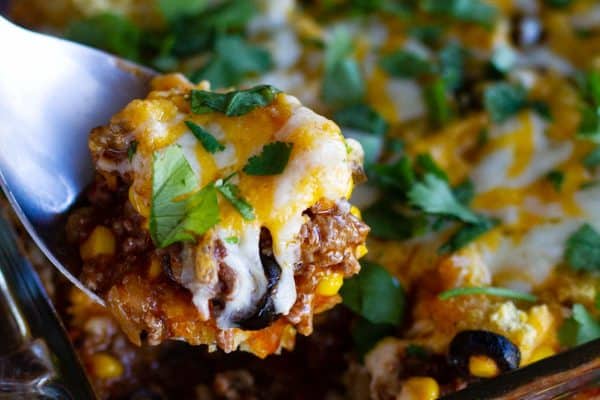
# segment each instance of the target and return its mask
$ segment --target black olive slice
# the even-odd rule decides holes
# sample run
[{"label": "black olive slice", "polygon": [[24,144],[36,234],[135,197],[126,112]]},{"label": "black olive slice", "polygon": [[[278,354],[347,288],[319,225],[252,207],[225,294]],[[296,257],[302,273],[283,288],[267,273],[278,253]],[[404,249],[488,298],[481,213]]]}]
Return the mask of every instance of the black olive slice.
[{"label": "black olive slice", "polygon": [[504,336],[489,331],[481,330],[466,330],[460,332],[454,337],[449,346],[448,359],[449,363],[457,368],[463,376],[470,376],[469,365],[470,356],[486,356],[493,360],[500,371],[505,372],[518,368],[520,362],[521,356],[519,348]]},{"label": "black olive slice", "polygon": [[272,247],[272,240],[270,232],[266,228],[262,228],[260,239],[260,257],[264,273],[267,280],[267,287],[265,293],[257,303],[256,311],[250,315],[237,322],[240,328],[247,330],[259,330],[267,327],[279,318],[281,314],[276,314],[273,299],[276,289],[277,284],[281,277],[281,268],[278,264],[273,254]]}]

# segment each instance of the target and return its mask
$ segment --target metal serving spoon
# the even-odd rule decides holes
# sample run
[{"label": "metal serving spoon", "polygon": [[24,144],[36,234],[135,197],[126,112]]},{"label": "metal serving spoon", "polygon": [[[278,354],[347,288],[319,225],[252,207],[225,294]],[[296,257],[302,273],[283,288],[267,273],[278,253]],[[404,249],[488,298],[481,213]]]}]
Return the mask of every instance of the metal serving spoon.
[{"label": "metal serving spoon", "polygon": [[64,226],[66,215],[92,178],[93,169],[87,145],[88,135],[92,128],[107,123],[112,115],[133,99],[147,95],[149,79],[155,74],[149,70],[94,49],[29,31],[16,26],[0,16],[0,125],[0,185],[29,234],[56,268],[74,284],[99,303],[104,304],[103,300],[83,285],[76,276],[77,261],[64,244]]}]

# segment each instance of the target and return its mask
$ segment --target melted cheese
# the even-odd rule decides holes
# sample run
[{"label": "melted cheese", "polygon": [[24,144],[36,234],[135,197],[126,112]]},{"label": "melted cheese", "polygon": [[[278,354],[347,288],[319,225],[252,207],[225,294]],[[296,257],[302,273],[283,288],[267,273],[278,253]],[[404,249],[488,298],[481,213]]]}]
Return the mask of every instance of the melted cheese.
[{"label": "melted cheese", "polygon": [[[281,174],[273,176],[251,176],[240,173],[233,178],[243,196],[254,208],[256,218],[251,221],[244,220],[238,211],[223,198],[219,198],[221,222],[206,234],[198,247],[208,246],[211,241],[220,241],[225,248],[225,262],[233,276],[229,294],[217,319],[219,328],[231,328],[235,319],[252,313],[265,293],[267,284],[259,254],[260,228],[267,228],[272,235],[274,255],[281,269],[281,276],[273,296],[276,313],[287,314],[296,300],[294,268],[300,261],[300,229],[307,219],[302,213],[322,199],[334,202],[350,195],[353,185],[349,151],[336,125],[302,106],[294,97],[280,94],[273,105],[235,118],[230,118],[218,113],[199,115],[181,113],[170,101],[163,99],[146,100],[131,106],[124,113],[129,118],[139,120],[135,134],[139,144],[133,163],[134,172],[133,195],[137,203],[144,203],[139,209],[149,206],[151,199],[151,160],[154,152],[172,144],[178,144],[202,186],[241,170],[249,158],[260,153],[264,145],[276,141],[292,143],[293,147],[287,166]],[[194,303],[204,319],[208,319],[210,314],[209,305],[217,290],[217,273],[209,269],[218,270],[218,261],[201,259],[207,250],[199,248],[194,259],[190,247],[186,246],[184,253],[183,271],[179,281],[192,292]],[[185,125],[186,120],[193,121],[210,133],[226,147],[223,151],[212,154],[206,151]],[[236,243],[225,239],[236,236]]]}]

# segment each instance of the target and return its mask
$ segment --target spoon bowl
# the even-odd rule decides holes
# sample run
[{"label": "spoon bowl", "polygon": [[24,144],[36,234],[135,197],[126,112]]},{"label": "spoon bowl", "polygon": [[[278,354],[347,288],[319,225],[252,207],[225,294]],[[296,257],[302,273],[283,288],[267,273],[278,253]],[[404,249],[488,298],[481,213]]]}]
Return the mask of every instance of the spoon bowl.
[{"label": "spoon bowl", "polygon": [[146,95],[154,72],[97,50],[63,40],[25,30],[0,17],[0,52],[3,56],[0,65],[0,185],[22,223],[35,242],[52,263],[74,284],[99,303],[105,304],[97,295],[85,287],[77,278],[79,263],[65,241],[64,226],[69,209],[76,203],[93,176],[93,168],[87,144],[89,132],[92,128],[107,123],[112,115],[132,100]]}]

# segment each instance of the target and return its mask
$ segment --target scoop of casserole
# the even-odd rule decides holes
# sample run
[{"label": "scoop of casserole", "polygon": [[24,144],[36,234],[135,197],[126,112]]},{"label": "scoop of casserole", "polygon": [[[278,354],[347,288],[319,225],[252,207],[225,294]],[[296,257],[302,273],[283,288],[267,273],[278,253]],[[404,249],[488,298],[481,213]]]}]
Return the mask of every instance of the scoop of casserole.
[{"label": "scoop of casserole", "polygon": [[167,339],[179,339],[194,344],[206,344],[230,351],[240,348],[262,357],[293,345],[295,333],[311,334],[313,315],[334,306],[340,299],[337,293],[344,279],[359,271],[357,259],[367,251],[364,244],[368,229],[355,209],[347,202],[355,181],[362,178],[362,150],[356,142],[344,139],[337,125],[302,106],[298,100],[267,85],[222,93],[210,92],[206,83],[195,86],[178,74],[155,78],[147,99],[133,101],[106,125],[92,130],[89,145],[97,172],[88,194],[89,205],[73,211],[66,228],[70,241],[80,246],[83,282],[103,297],[132,342],[156,344]]}]

